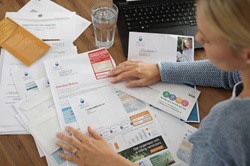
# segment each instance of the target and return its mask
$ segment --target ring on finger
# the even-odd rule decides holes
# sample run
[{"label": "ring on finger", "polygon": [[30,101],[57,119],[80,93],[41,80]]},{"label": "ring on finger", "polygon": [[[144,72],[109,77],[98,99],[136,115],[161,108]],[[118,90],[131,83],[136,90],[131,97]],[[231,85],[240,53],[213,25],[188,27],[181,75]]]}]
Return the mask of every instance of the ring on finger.
[{"label": "ring on finger", "polygon": [[75,146],[71,153],[74,155],[76,155],[76,154],[78,150]]}]

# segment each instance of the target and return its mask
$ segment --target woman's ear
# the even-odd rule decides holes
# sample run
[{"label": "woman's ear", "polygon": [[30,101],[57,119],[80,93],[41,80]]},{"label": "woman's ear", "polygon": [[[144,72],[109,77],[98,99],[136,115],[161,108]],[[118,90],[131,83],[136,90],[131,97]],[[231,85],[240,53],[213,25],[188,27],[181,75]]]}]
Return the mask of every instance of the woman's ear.
[{"label": "woman's ear", "polygon": [[248,65],[249,63],[250,65],[250,48],[245,48],[243,51],[243,57]]}]

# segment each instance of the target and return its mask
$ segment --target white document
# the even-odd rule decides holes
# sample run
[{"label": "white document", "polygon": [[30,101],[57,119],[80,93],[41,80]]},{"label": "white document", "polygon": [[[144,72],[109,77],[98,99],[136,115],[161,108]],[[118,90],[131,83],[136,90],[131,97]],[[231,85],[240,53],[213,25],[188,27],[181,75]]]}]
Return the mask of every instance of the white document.
[{"label": "white document", "polygon": [[[188,36],[173,35],[167,34],[148,33],[138,32],[130,32],[129,35],[128,59],[129,60],[135,59],[136,60],[141,60],[152,63],[156,63],[160,61],[177,62],[178,58],[180,57],[182,44],[181,39],[182,41],[185,37],[191,40],[193,46],[194,46],[194,37]],[[189,61],[192,61],[194,56],[194,47],[192,49]]]},{"label": "white document", "polygon": [[[28,97],[33,94],[38,92],[39,91],[38,86],[35,81],[42,79],[46,79],[47,81],[47,77],[43,62],[47,60],[69,56],[78,56],[77,51],[75,47],[71,41],[46,41],[46,43],[50,45],[51,49],[46,53],[34,64],[28,67],[25,67],[21,70],[15,70],[11,73],[17,90],[19,95],[21,98]],[[45,87],[47,83],[48,82],[45,82]]]},{"label": "white document", "polygon": [[190,135],[194,133],[197,129],[190,125],[178,119],[171,116],[160,110],[153,108],[151,108],[155,114],[157,119],[166,135],[168,136],[170,144],[174,153],[177,155],[178,160],[183,164],[180,165],[185,165],[185,166],[189,165],[189,161],[191,156],[192,147],[191,143],[187,141]]},{"label": "white document", "polygon": [[0,51],[0,87],[1,85],[1,81],[2,69],[3,63],[2,65],[3,61],[3,57],[1,53],[1,48]]},{"label": "white document", "polygon": [[125,111],[123,106],[113,87],[109,86],[108,85],[107,87],[94,91],[86,93],[82,95],[69,99],[69,101],[80,128],[83,133],[87,133],[87,127],[90,126],[93,128],[97,129],[110,124],[110,122],[115,122],[120,119],[124,119],[127,115],[126,111]]},{"label": "white document", "polygon": [[135,163],[149,166],[166,163],[166,162],[174,166],[177,165],[177,156],[170,150],[168,142],[155,118],[151,113],[150,108],[147,104],[142,103],[136,99],[119,92],[115,96],[114,89],[107,87],[69,99],[71,105],[82,132],[87,133],[87,127],[90,126],[97,131],[100,135],[106,139],[114,151]]},{"label": "white document", "polygon": [[[18,13],[22,14],[23,13],[36,13],[36,14],[40,12],[44,13],[49,12],[55,12],[64,13],[64,15],[71,15],[71,11],[70,11],[55,3],[51,1],[47,0],[30,0],[25,6],[18,11]],[[68,34],[60,34],[63,35],[69,35],[67,36],[74,40],[78,38],[81,34],[91,23],[91,22],[83,18],[78,15],[76,15],[75,18],[74,26],[75,28],[74,32],[72,32]],[[64,28],[66,27],[62,27],[60,28]]]},{"label": "white document", "polygon": [[20,98],[18,94],[13,80],[11,75],[11,71],[17,69],[22,69],[24,66],[22,62],[21,62],[12,55],[7,51],[4,49],[2,49],[3,63],[2,73],[1,86],[1,96],[2,100],[0,102],[0,111],[2,116],[0,116],[0,126],[9,126],[7,127],[16,126],[22,126],[18,120],[15,117],[16,112],[13,106],[13,104],[20,100]]},{"label": "white document", "polygon": [[51,155],[54,152],[59,149],[55,144],[55,143],[58,139],[55,133],[60,132],[62,132],[61,131],[58,119],[56,113],[55,108],[52,109],[54,110],[52,110],[46,114],[42,115],[41,116],[30,120],[26,122],[27,127],[28,127],[31,132],[32,136],[37,140],[47,154]]},{"label": "white document", "polygon": [[74,41],[75,39],[75,29],[76,13],[74,12],[67,13],[61,12],[48,12],[44,11],[44,12],[33,13],[29,12],[23,13],[25,12],[6,12],[6,17],[9,17],[21,26],[33,34],[37,37],[41,39],[53,40],[57,39],[64,40],[69,40]]},{"label": "white document", "polygon": [[78,128],[76,120],[72,110],[69,104],[68,99],[85,93],[91,91],[105,87],[109,86],[110,80],[107,76],[108,72],[114,68],[114,65],[111,56],[105,48],[101,48],[96,50],[95,50],[72,57],[68,57],[59,59],[55,59],[45,62],[45,66],[46,70],[53,96],[61,128],[64,129],[65,125],[69,125],[73,127]]}]

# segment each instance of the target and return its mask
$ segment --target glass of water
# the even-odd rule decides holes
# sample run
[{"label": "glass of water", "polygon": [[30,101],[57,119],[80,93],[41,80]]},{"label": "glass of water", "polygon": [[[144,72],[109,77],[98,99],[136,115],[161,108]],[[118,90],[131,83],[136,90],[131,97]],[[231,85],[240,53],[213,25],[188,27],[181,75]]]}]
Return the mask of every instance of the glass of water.
[{"label": "glass of water", "polygon": [[113,45],[114,41],[114,38],[116,29],[116,25],[118,13],[118,9],[116,5],[111,2],[107,1],[100,1],[95,4],[94,5],[91,10],[92,23],[94,28],[95,42],[98,47],[104,47],[108,49],[109,48]]}]

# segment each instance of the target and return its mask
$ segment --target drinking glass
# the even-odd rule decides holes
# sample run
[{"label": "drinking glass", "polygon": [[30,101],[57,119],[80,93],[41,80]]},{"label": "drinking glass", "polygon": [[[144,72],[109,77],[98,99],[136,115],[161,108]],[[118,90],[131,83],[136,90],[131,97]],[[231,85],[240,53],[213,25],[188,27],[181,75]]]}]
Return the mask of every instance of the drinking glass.
[{"label": "drinking glass", "polygon": [[107,1],[100,1],[96,3],[95,3],[91,9],[91,13],[92,23],[94,28],[95,42],[98,47],[104,47],[108,49],[109,48],[113,45],[114,41],[114,38],[116,29],[116,25],[118,13],[118,9],[116,5],[111,2]]}]

